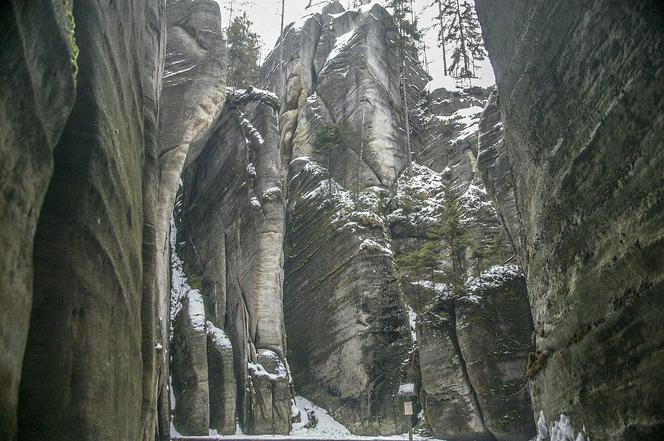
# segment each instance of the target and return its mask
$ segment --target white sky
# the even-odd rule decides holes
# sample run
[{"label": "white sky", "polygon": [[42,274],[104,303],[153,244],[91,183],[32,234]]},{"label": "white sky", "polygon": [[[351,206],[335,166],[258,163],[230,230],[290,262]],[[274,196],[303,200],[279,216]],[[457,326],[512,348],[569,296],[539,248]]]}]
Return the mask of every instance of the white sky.
[{"label": "white sky", "polygon": [[[234,16],[240,11],[246,11],[253,23],[253,28],[262,38],[264,45],[262,54],[264,58],[274,46],[280,34],[280,24],[281,0],[234,0]],[[455,86],[454,80],[443,75],[442,51],[436,44],[436,31],[432,29],[425,34],[425,42],[427,46],[427,57],[429,61],[429,73],[435,80],[430,84],[430,88],[445,87],[449,89]],[[285,26],[306,14],[305,8],[310,0],[285,0]],[[472,83],[485,87],[495,84],[495,78],[488,58],[481,62],[477,73],[480,78]],[[427,28],[432,25],[436,14],[435,8],[430,8],[420,16],[419,24],[421,28]],[[229,20],[229,6],[232,0],[216,0],[222,7],[222,21],[226,27]],[[419,16],[431,2],[430,0],[413,0],[414,9]],[[349,10],[352,0],[339,0],[342,5]],[[326,0],[313,0],[312,5],[326,2]],[[376,3],[384,4],[386,0],[377,0]]]}]

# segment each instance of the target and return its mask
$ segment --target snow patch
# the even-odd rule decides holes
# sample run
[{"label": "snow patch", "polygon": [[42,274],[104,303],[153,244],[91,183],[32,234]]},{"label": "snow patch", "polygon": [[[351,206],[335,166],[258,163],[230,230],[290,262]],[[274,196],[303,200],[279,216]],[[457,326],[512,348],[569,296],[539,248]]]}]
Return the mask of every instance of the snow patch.
[{"label": "snow patch", "polygon": [[[523,275],[518,266],[514,265],[495,265],[488,270],[482,273],[479,277],[471,278],[466,281],[466,290],[471,293],[475,293],[486,289],[497,288],[503,285],[507,282]],[[472,300],[475,297],[480,298],[471,294],[471,295],[463,298]]]},{"label": "snow patch", "polygon": [[576,433],[572,427],[570,418],[563,414],[560,415],[560,419],[549,426],[548,426],[543,412],[541,410],[537,424],[537,441],[590,441],[590,437],[585,434],[585,428],[580,432]]},{"label": "snow patch", "polygon": [[232,348],[232,344],[229,338],[224,331],[214,326],[212,322],[207,321],[207,329],[208,335],[210,335],[215,345],[219,348]]}]

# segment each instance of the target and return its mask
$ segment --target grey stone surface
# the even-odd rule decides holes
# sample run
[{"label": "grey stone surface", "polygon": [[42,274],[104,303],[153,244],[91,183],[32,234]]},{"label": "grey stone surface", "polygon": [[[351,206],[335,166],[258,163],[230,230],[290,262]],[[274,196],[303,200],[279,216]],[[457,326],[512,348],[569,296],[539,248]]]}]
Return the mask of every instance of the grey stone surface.
[{"label": "grey stone surface", "polygon": [[[58,116],[50,121],[51,143],[57,143],[54,152],[54,171],[39,217],[34,244],[34,298],[19,397],[19,439],[85,440],[100,439],[142,439],[148,431],[153,438],[157,431],[155,409],[145,405],[144,398],[151,392],[157,395],[157,381],[151,373],[144,376],[144,361],[155,360],[156,342],[143,334],[145,321],[158,321],[151,310],[141,311],[144,304],[143,249],[149,233],[144,233],[144,171],[147,156],[154,148],[160,75],[163,5],[158,1],[141,2],[127,0],[112,5],[93,2],[75,2],[73,6],[76,45],[79,49],[76,99],[59,141],[54,128],[67,118],[66,107],[57,106],[62,99],[47,87],[32,96],[53,101]],[[33,75],[33,84],[39,85],[48,80],[61,85],[66,98],[72,88],[55,69]],[[39,42],[34,40],[28,45],[36,51],[46,50],[57,41],[59,33],[40,29]],[[57,5],[49,2],[50,6],[34,15],[39,16]],[[45,59],[38,55],[31,61],[38,64]],[[52,54],[55,58],[59,52],[55,44]]]},{"label": "grey stone surface", "polygon": [[459,350],[456,332],[455,303],[454,299],[437,298],[417,320],[417,342],[422,383],[420,397],[424,410],[424,417],[436,437],[454,441],[479,440],[493,440],[492,436],[485,427],[475,393],[468,378],[465,362]]},{"label": "grey stone surface", "polygon": [[478,158],[477,167],[488,192],[495,205],[514,252],[523,255],[523,234],[522,225],[518,209],[514,185],[513,166],[510,162],[508,148],[504,140],[503,123],[498,105],[499,97],[498,91],[494,91],[488,100],[479,123]]},{"label": "grey stone surface", "polygon": [[173,324],[171,369],[172,375],[172,386],[175,394],[176,400],[173,422],[176,430],[185,435],[208,435],[210,426],[210,389],[208,371],[208,331],[206,325],[204,306],[201,294],[196,290],[190,290],[181,300],[181,308],[176,316]]},{"label": "grey stone surface", "polygon": [[[328,123],[344,123],[353,131],[355,142],[336,154],[338,165],[334,166],[334,179],[350,187],[352,182],[361,189],[373,185],[390,186],[407,166],[407,156],[399,84],[399,65],[397,49],[389,42],[394,39],[395,31],[391,17],[383,7],[376,5],[367,12],[345,11],[338,2],[330,2],[323,10],[299,21],[285,30],[284,53],[290,54],[281,73],[279,67],[282,47],[278,44],[263,65],[261,83],[275,92],[281,90],[280,83],[286,79],[287,92],[281,99],[285,101],[282,116],[287,122],[282,124],[283,149],[292,158],[308,156],[321,163],[320,153],[312,150],[311,142],[321,122],[317,115]],[[410,71],[411,93],[418,94],[427,82],[427,75],[415,60]]]},{"label": "grey stone surface", "polygon": [[223,331],[215,327],[209,320],[207,324],[208,346],[208,370],[210,413],[210,427],[222,435],[231,435],[236,433],[236,407],[237,393],[234,369],[233,350],[230,340]]},{"label": "grey stone surface", "polygon": [[284,303],[289,349],[288,357],[293,371],[296,390],[327,410],[355,434],[388,434],[403,433],[405,424],[396,394],[406,368],[405,364],[411,345],[404,308],[394,276],[391,251],[385,239],[383,223],[375,208],[361,208],[352,201],[350,193],[334,183],[331,195],[323,168],[308,159],[301,158],[293,161],[290,171],[287,229]]},{"label": "grey stone surface", "polygon": [[477,10],[496,75],[509,158],[514,174],[516,199],[524,233],[523,255],[536,334],[536,350],[530,370],[534,411],[543,410],[548,421],[556,420],[561,413],[569,414],[575,427],[585,426],[591,439],[616,440],[657,438],[664,428],[661,373],[664,362],[661,350],[664,339],[662,327],[664,232],[663,148],[664,33],[661,25],[664,12],[660,1],[621,2],[606,0],[584,3],[477,0]]},{"label": "grey stone surface", "polygon": [[259,349],[256,358],[256,362],[249,361],[247,384],[250,391],[246,398],[248,417],[245,423],[245,432],[252,434],[288,434],[291,429],[291,394],[289,378],[289,373],[284,362],[281,357],[271,350]]},{"label": "grey stone surface", "polygon": [[[24,350],[28,336],[28,327],[33,294],[33,244],[37,221],[53,168],[52,152],[59,139],[73,105],[75,93],[75,61],[68,18],[70,10],[66,3],[54,1],[41,4],[26,2],[10,2],[2,7],[0,18],[3,46],[0,54],[0,171],[0,222],[3,226],[0,236],[0,349],[2,360],[0,367],[0,439],[14,440],[16,436],[16,412]],[[51,37],[47,40],[43,39],[45,32]]]},{"label": "grey stone surface", "polygon": [[461,354],[465,362],[469,380],[473,386],[485,425],[497,441],[529,441],[535,434],[531,401],[527,386],[526,371],[529,354],[533,351],[532,334],[532,321],[525,279],[516,266],[495,266],[467,283],[465,296],[459,298],[455,305],[457,338]]},{"label": "grey stone surface", "polygon": [[[168,234],[176,195],[185,163],[193,161],[206,141],[212,126],[224,106],[226,92],[225,79],[226,47],[221,31],[220,8],[213,0],[168,0],[166,9],[167,41],[160,109],[159,141],[158,160],[159,164],[157,205],[155,222],[156,286],[161,316],[168,316],[170,269]],[[168,335],[168,327],[164,321],[161,333]]]},{"label": "grey stone surface", "polygon": [[[181,253],[187,273],[199,280],[210,320],[217,326],[227,331],[233,345],[238,395],[238,417],[246,433],[276,433],[287,434],[290,430],[290,393],[289,378],[284,376],[275,381],[278,391],[269,400],[266,396],[267,384],[252,388],[248,365],[262,365],[258,359],[261,350],[273,351],[285,364],[285,336],[282,307],[283,297],[283,240],[285,224],[285,209],[282,165],[277,124],[278,104],[276,97],[262,91],[251,89],[231,96],[216,122],[198,158],[187,167],[183,179],[183,203],[180,221]],[[264,403],[270,402],[270,411],[257,407],[261,391]]]},{"label": "grey stone surface", "polygon": [[443,173],[451,183],[453,189],[462,194],[472,180],[475,173],[478,151],[477,141],[478,137],[477,125],[490,91],[486,89],[476,87],[463,90],[448,91],[444,88],[437,89],[425,96],[419,107],[424,113],[424,120],[419,134],[420,141],[416,146],[414,154],[417,163],[425,166],[439,173]]}]

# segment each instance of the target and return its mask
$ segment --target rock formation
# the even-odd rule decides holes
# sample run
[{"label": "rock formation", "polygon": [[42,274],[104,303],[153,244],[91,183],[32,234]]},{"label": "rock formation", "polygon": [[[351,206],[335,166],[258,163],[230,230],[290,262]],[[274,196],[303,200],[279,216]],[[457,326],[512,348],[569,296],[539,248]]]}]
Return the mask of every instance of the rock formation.
[{"label": "rock formation", "polygon": [[[496,76],[499,95],[498,106],[504,123],[505,145],[497,156],[511,167],[499,166],[494,174],[502,213],[514,213],[509,191],[513,191],[519,216],[505,216],[506,223],[518,239],[521,259],[525,265],[536,334],[536,350],[529,367],[530,385],[535,412],[542,410],[548,421],[556,421],[561,413],[568,415],[577,431],[584,426],[591,439],[657,439],[664,429],[660,373],[664,364],[661,348],[664,341],[662,326],[664,236],[663,129],[664,48],[663,7],[658,1],[618,2],[603,0],[571,5],[565,2],[541,2],[476,0],[478,13]],[[513,189],[503,182],[509,167],[513,171]]]},{"label": "rock formation", "polygon": [[[0,172],[0,223],[3,227],[0,236],[0,247],[3,251],[0,260],[0,351],[3,355],[0,366],[0,438],[10,440],[16,437],[16,411],[24,352],[26,346],[33,294],[33,253],[34,237],[41,206],[53,171],[53,151],[58,142],[74,103],[76,84],[77,47],[71,30],[71,6],[66,2],[43,5],[22,3],[3,7],[1,22],[4,42],[0,54],[2,65],[0,72]],[[51,37],[44,42],[43,35],[47,34]]]},{"label": "rock formation", "polygon": [[[177,215],[178,235],[177,255],[184,260],[184,270],[191,286],[193,279],[206,307],[201,313],[210,321],[209,325],[227,331],[233,351],[224,351],[221,366],[216,365],[216,376],[232,366],[237,383],[238,415],[242,427],[247,434],[289,433],[291,413],[290,379],[285,357],[285,334],[282,309],[283,297],[283,240],[285,224],[285,206],[277,121],[279,108],[277,98],[269,93],[253,89],[232,94],[206,138],[198,157],[187,166],[183,175],[182,202]],[[209,365],[213,354],[189,345],[174,344],[173,352]],[[188,408],[176,428],[186,434],[200,434],[201,430],[191,430],[186,421],[188,411],[195,421],[198,411]],[[235,433],[235,415],[224,420],[223,427],[214,427],[222,433]],[[194,387],[207,392],[209,368],[205,374],[197,377]],[[232,395],[210,397],[210,404],[221,399],[226,409],[234,408]],[[186,375],[190,368],[185,362],[174,365],[175,376]],[[183,329],[174,328],[174,340],[192,331],[186,322]],[[176,399],[187,389],[175,385]],[[211,405],[204,404],[206,415],[213,410]],[[218,391],[226,393],[222,386]]]},{"label": "rock formation", "polygon": [[233,434],[239,425],[248,434],[289,434],[295,392],[310,398],[356,434],[383,435],[406,431],[398,390],[413,388],[417,425],[446,440],[525,441],[559,436],[611,440],[657,439],[664,428],[659,375],[663,365],[662,301],[664,121],[664,7],[654,0],[624,2],[605,0],[581,3],[476,0],[498,89],[424,90],[428,79],[413,50],[405,50],[407,73],[402,78],[392,16],[378,4],[347,12],[338,1],[322,1],[289,27],[263,65],[260,89],[230,90],[225,87],[226,55],[218,4],[212,0],[120,0],[109,2],[67,0],[41,3],[14,1],[2,8],[3,45],[0,76],[0,248],[0,438],[10,440],[168,440],[172,428],[186,435]]},{"label": "rock formation", "polygon": [[[411,53],[408,95],[412,110],[414,156],[436,170],[416,165],[411,175],[401,175],[407,167],[403,116],[399,88],[398,52],[389,42],[394,29],[388,12],[376,5],[363,11],[344,11],[337,2],[330,2],[291,26],[265,63],[262,74],[264,86],[282,93],[282,162],[289,163],[284,304],[289,359],[293,369],[296,390],[321,405],[356,434],[393,434],[405,430],[399,402],[393,398],[400,383],[414,382],[432,390],[440,386],[436,373],[445,357],[436,352],[416,353],[407,321],[436,299],[436,295],[415,297],[410,289],[403,289],[394,259],[426,243],[426,230],[440,221],[446,193],[460,198],[468,229],[474,231],[483,249],[489,250],[489,242],[503,244],[483,264],[507,260],[512,253],[502,234],[500,221],[476,173],[478,122],[489,92],[480,88],[462,92],[436,91],[430,95],[423,90],[428,79]],[[452,388],[461,389],[470,410],[465,414],[456,413],[456,402],[447,394],[431,394],[425,411],[459,425],[456,437],[492,436],[484,424],[470,377],[459,367]],[[515,426],[508,430],[534,434],[528,396],[520,394]],[[456,322],[452,317],[449,353],[462,363],[455,330]],[[448,424],[438,424],[433,417],[426,419],[438,435],[455,436]],[[525,379],[527,354],[518,353],[512,359]],[[525,290],[513,293],[527,306]],[[427,328],[423,340],[436,341]],[[320,142],[329,131],[336,140]],[[283,47],[286,66],[279,70]],[[524,323],[531,323],[526,309]]]},{"label": "rock formation", "polygon": [[[19,189],[15,184],[30,185],[30,190],[21,194],[28,198],[9,213],[23,211],[39,221],[34,238],[34,256],[31,265],[29,251],[33,244],[25,235],[35,228],[31,221],[18,237],[26,238],[16,261],[25,269],[15,275],[22,305],[15,318],[21,321],[30,302],[30,272],[34,268],[33,302],[19,393],[18,426],[20,439],[149,439],[158,433],[156,404],[159,393],[155,362],[159,348],[155,330],[158,319],[155,300],[146,288],[144,251],[152,243],[153,185],[145,177],[154,176],[159,97],[163,62],[163,7],[159,1],[126,1],[113,6],[82,2],[56,2],[34,9],[26,3],[13,7],[16,32],[12,38],[21,38],[25,59],[18,57],[9,66],[19,63],[11,79],[29,75],[33,91],[26,87],[14,90],[33,101],[20,108],[34,113],[19,115],[24,125],[28,120],[37,127],[25,141],[6,146],[11,151],[31,152],[12,166],[24,181],[9,180],[5,196]],[[15,439],[11,426],[5,426],[3,409],[3,439]],[[47,181],[49,185],[42,206],[41,202]],[[52,160],[53,176],[49,179]]]}]

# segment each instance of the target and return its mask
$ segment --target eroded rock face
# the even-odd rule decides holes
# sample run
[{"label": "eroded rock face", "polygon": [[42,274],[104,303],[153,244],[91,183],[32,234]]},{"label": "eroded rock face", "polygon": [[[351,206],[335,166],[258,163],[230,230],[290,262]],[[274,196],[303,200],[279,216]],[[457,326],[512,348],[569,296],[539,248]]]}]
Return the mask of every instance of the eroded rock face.
[{"label": "eroded rock face", "polygon": [[438,89],[431,92],[423,101],[420,106],[425,115],[424,124],[420,132],[421,142],[416,145],[415,158],[418,163],[446,176],[454,190],[458,192],[463,192],[472,180],[476,170],[478,149],[477,143],[478,137],[478,125],[490,90],[475,87],[464,90],[448,91],[444,89]]},{"label": "eroded rock face", "polygon": [[473,386],[485,425],[497,441],[527,441],[535,434],[531,402],[527,387],[526,372],[529,354],[533,348],[531,340],[532,321],[524,277],[516,266],[495,266],[469,282],[466,295],[458,299],[455,305],[456,331],[460,352],[464,359],[469,380]]},{"label": "eroded rock face", "polygon": [[[194,160],[207,140],[211,127],[221,111],[226,97],[225,77],[226,49],[222,34],[219,6],[212,0],[168,0],[166,10],[167,42],[160,107],[159,143],[158,156],[159,169],[158,178],[159,182],[155,223],[156,283],[161,316],[168,316],[167,306],[170,292],[169,261],[169,244],[168,237],[174,204],[185,162]],[[168,335],[168,327],[165,321],[162,325],[163,334]]]},{"label": "eroded rock face", "polygon": [[368,193],[361,196],[363,202],[353,200],[353,195],[335,182],[328,182],[325,169],[305,157],[293,161],[289,175],[288,229],[285,248],[287,255],[284,301],[287,333],[289,337],[289,358],[294,374],[296,390],[325,408],[354,433],[369,434],[398,433],[405,425],[395,395],[403,376],[410,346],[410,339],[405,313],[393,272],[392,253],[386,241],[383,221],[377,213],[377,195]]},{"label": "eroded rock face", "polygon": [[[391,434],[403,431],[405,425],[395,395],[406,369],[404,365],[410,346],[406,315],[394,277],[391,254],[378,210],[378,198],[408,165],[399,84],[399,65],[396,50],[389,43],[395,32],[391,17],[380,5],[364,12],[344,11],[339,2],[326,2],[321,8],[288,27],[284,37],[285,67],[280,71],[281,45],[277,46],[265,63],[261,82],[277,91],[282,91],[281,128],[283,162],[288,168],[288,212],[286,248],[285,310],[289,341],[289,357],[296,381],[296,389],[325,408],[355,434]],[[314,143],[316,132],[324,124],[338,124],[348,128],[352,140],[333,153],[325,151]],[[416,67],[411,82],[413,91],[423,88],[426,74]],[[365,193],[372,208],[365,208],[354,196],[372,186],[378,187]],[[313,331],[309,325],[312,316],[322,324]]]},{"label": "eroded rock face", "polygon": [[494,91],[489,98],[479,123],[478,158],[477,167],[488,192],[494,203],[514,251],[516,253],[523,249],[523,231],[514,188],[515,183],[507,145],[504,140],[503,123],[498,105],[499,97],[498,91]]},{"label": "eroded rock face", "polygon": [[661,171],[664,161],[663,97],[664,35],[661,24],[664,14],[660,1],[628,2],[598,1],[575,5],[548,2],[532,3],[519,0],[504,2],[477,0],[477,10],[496,75],[509,158],[514,174],[516,199],[524,233],[523,253],[536,333],[537,355],[532,358],[530,387],[536,412],[543,408],[547,420],[554,421],[563,413],[571,416],[573,426],[585,426],[592,439],[650,439],[663,431],[661,370],[664,365],[661,349],[664,339],[662,327],[664,232],[664,188]]},{"label": "eroded rock face", "polygon": [[181,300],[181,308],[173,323],[172,356],[172,384],[175,393],[176,401],[174,416],[174,424],[179,433],[208,436],[210,425],[210,391],[208,375],[208,332],[206,328],[206,324],[203,299],[199,291],[191,289]]},{"label": "eroded rock face", "polygon": [[[24,440],[51,439],[55,440],[132,439],[154,438],[157,432],[156,400],[158,388],[156,372],[144,366],[155,366],[157,343],[154,327],[159,320],[153,300],[145,296],[143,251],[152,240],[147,213],[151,195],[144,177],[155,172],[155,163],[145,159],[156,152],[157,104],[161,87],[163,5],[157,1],[126,1],[111,6],[77,1],[69,18],[64,11],[57,11],[56,19],[75,27],[76,44],[80,52],[78,58],[77,91],[71,114],[67,117],[68,103],[72,99],[71,54],[62,46],[74,36],[64,35],[62,28],[39,29],[39,43],[31,27],[26,28],[24,47],[36,52],[28,65],[33,67],[32,84],[39,88],[31,94],[20,88],[21,94],[38,99],[36,121],[45,120],[42,149],[54,144],[54,170],[39,217],[34,244],[34,296],[19,398],[19,438]],[[49,22],[40,21],[51,14],[57,3],[51,3],[28,16],[22,15],[32,8],[22,4],[18,17],[40,26]],[[48,157],[30,158],[43,171],[49,167]],[[40,191],[38,183],[27,195]],[[66,119],[66,124],[59,139],[57,135]],[[15,169],[29,177],[29,170]],[[49,110],[42,108],[43,102],[49,102]]]},{"label": "eroded rock face", "polygon": [[[312,147],[312,140],[318,127],[324,123],[343,123],[348,125],[362,141],[337,153],[337,162],[346,166],[335,166],[335,179],[349,187],[351,179],[361,189],[373,185],[390,186],[407,165],[406,143],[403,128],[404,124],[399,85],[399,63],[397,50],[389,42],[395,38],[395,29],[391,17],[383,7],[376,5],[368,11],[344,11],[339,3],[333,1],[324,6],[321,11],[303,18],[286,29],[284,39],[285,66],[280,73],[281,45],[277,46],[265,62],[262,73],[262,83],[272,90],[280,91],[282,82],[286,82],[286,91],[281,95],[286,104],[282,111],[289,122],[283,126],[284,151],[292,154],[291,158],[309,156],[318,161],[317,152]],[[416,61],[409,72],[410,92],[415,93],[423,89],[429,78]]]},{"label": "eroded rock face", "polygon": [[[37,221],[53,168],[53,150],[59,139],[73,105],[75,93],[75,57],[73,53],[71,26],[67,17],[72,10],[63,2],[44,5],[22,3],[4,6],[0,20],[3,31],[3,48],[0,52],[0,162],[0,222],[3,226],[0,236],[0,247],[3,251],[0,257],[0,351],[3,355],[0,371],[0,438],[10,440],[16,437],[16,411],[24,352],[28,334],[28,327],[33,294],[33,244]],[[43,40],[44,34],[48,34],[50,39]]]},{"label": "eroded rock face", "polygon": [[[445,439],[523,440],[534,436],[531,401],[526,388],[526,371],[532,326],[525,283],[515,267],[501,272],[499,265],[513,258],[514,251],[503,229],[500,216],[470,156],[458,153],[469,150],[468,141],[449,143],[450,139],[477,137],[481,111],[462,116],[467,107],[455,110],[459,103],[452,99],[444,108],[428,107],[451,115],[423,114],[428,126],[437,131],[439,122],[450,121],[451,138],[438,139],[437,144],[458,158],[440,173],[420,165],[415,166],[412,174],[405,173],[397,182],[396,192],[390,199],[391,212],[386,217],[398,266],[406,265],[412,253],[429,246],[436,246],[435,268],[411,268],[402,280],[403,299],[415,324],[414,336],[421,375],[420,400],[426,422],[436,436]],[[492,276],[494,272],[508,275],[504,286]],[[459,223],[456,232],[444,226],[454,221],[456,215]],[[491,327],[503,319],[503,329],[498,333]],[[477,296],[478,291],[492,293],[491,286],[501,294]],[[465,100],[468,92],[452,95],[458,100]],[[507,350],[506,341],[516,343]],[[463,244],[453,248],[453,240]],[[466,286],[453,286],[467,280]],[[420,259],[418,266],[428,263]]]},{"label": "eroded rock face", "polygon": [[421,400],[423,405],[425,418],[435,435],[455,441],[476,440],[493,440],[484,424],[474,391],[468,378],[465,362],[459,350],[456,333],[455,304],[453,299],[438,298],[432,306],[426,310],[418,320],[417,328],[419,357],[422,376]]},{"label": "eroded rock face", "polygon": [[[184,261],[185,273],[200,285],[206,307],[206,317],[216,326],[227,331],[233,348],[234,371],[237,383],[238,417],[245,432],[251,434],[276,433],[287,434],[290,430],[291,397],[289,376],[285,374],[285,335],[282,310],[283,296],[283,242],[285,223],[285,206],[277,123],[278,103],[275,95],[252,89],[247,91],[239,91],[231,97],[219,117],[198,158],[186,168],[183,178],[183,203],[179,216],[178,253]],[[266,356],[268,352],[278,358],[279,363]],[[267,376],[257,375],[258,370]],[[250,366],[257,366],[254,373]]]},{"label": "eroded rock face", "polygon": [[235,433],[236,425],[236,399],[237,395],[232,344],[230,340],[222,330],[214,326],[209,320],[207,324],[208,342],[208,371],[210,406],[210,427],[223,435],[230,435]]}]

